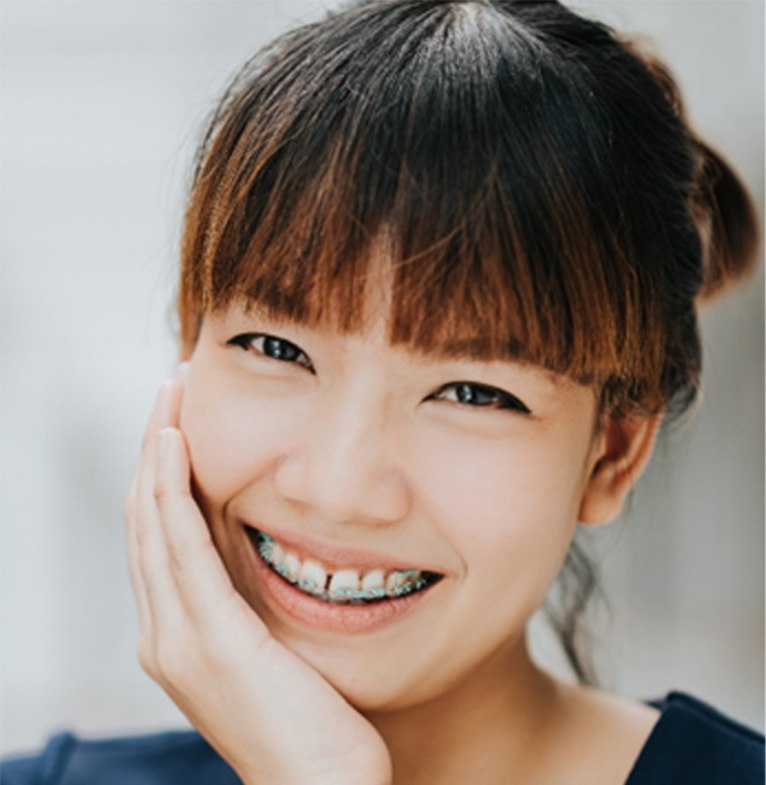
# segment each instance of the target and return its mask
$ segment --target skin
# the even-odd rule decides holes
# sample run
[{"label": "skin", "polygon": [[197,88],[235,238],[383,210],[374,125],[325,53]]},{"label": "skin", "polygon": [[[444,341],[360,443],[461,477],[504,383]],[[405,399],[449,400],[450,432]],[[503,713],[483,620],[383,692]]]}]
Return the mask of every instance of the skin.
[{"label": "skin", "polygon": [[[206,317],[183,379],[165,385],[148,428],[142,457],[126,509],[131,569],[141,622],[140,658],[145,667],[247,783],[437,783],[517,781],[527,783],[622,783],[656,719],[654,710],[556,682],[530,661],[524,629],[558,574],[578,521],[596,525],[613,517],[650,456],[658,422],[647,418],[598,419],[594,390],[524,364],[427,357],[387,344],[383,311],[358,335],[275,322],[237,306]],[[420,563],[446,576],[408,615],[376,631],[353,635],[308,628],[275,609],[256,589],[244,521]],[[470,382],[510,393],[529,410],[458,402],[453,382]],[[242,341],[243,334],[276,336],[301,350],[290,362],[265,355],[264,340]]]}]

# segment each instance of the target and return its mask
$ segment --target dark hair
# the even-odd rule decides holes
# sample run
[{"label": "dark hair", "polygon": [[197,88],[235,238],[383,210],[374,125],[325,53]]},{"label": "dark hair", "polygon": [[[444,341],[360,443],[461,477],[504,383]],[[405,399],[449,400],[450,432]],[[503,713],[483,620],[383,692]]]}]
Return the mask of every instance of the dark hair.
[{"label": "dark hair", "polygon": [[[521,358],[596,387],[604,414],[682,412],[698,392],[701,357],[695,301],[712,295],[752,266],[758,237],[752,201],[730,168],[689,130],[673,80],[662,64],[644,57],[604,25],[581,17],[554,1],[498,0],[384,0],[358,3],[281,38],[245,66],[222,99],[201,146],[185,222],[179,304],[183,353],[193,349],[202,315],[243,297],[279,316],[353,331],[362,325],[373,266],[385,265],[392,284],[390,341],[429,351],[467,339],[474,357]],[[556,623],[575,671],[584,682],[591,678],[576,649],[578,619],[591,585],[586,563],[575,546],[561,576],[584,573],[579,590],[563,592],[566,607]]]}]

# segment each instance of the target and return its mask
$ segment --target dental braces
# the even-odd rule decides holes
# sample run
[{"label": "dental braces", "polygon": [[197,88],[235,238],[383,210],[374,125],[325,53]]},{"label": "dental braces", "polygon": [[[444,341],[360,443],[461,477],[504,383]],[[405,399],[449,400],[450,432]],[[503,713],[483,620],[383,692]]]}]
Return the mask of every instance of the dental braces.
[{"label": "dental braces", "polygon": [[[296,579],[290,576],[287,568],[283,564],[275,565],[270,562],[275,541],[269,535],[259,532],[260,541],[258,545],[258,551],[263,559],[271,569],[291,584],[319,599],[331,602],[340,602],[352,604],[356,604],[389,598],[399,598],[420,590],[429,585],[429,580],[422,575],[420,570],[403,570],[398,572],[405,578],[404,582],[390,590],[380,587],[361,590],[355,590],[348,588],[342,588],[331,591],[327,590],[317,591],[319,587],[315,580],[304,578]],[[410,580],[416,575],[421,575],[417,580]]]}]

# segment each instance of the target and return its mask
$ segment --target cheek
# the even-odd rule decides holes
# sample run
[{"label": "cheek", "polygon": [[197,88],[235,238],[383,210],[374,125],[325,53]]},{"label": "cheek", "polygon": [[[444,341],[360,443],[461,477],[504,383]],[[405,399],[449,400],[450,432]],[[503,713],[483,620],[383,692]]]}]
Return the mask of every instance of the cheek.
[{"label": "cheek", "polygon": [[290,429],[290,412],[268,400],[256,400],[233,385],[223,385],[191,368],[187,382],[181,414],[181,427],[188,443],[195,481],[205,501],[215,506],[222,505],[244,487],[267,473],[283,452]]},{"label": "cheek", "polygon": [[465,572],[476,577],[480,571],[484,584],[499,580],[507,583],[510,573],[517,580],[532,579],[543,593],[554,578],[567,551],[574,531],[583,479],[583,452],[578,441],[550,438],[510,439],[505,443],[482,445],[481,449],[456,451],[433,445],[428,449],[429,457],[421,456],[421,484],[429,488],[430,519],[437,521],[443,535],[463,558]]}]

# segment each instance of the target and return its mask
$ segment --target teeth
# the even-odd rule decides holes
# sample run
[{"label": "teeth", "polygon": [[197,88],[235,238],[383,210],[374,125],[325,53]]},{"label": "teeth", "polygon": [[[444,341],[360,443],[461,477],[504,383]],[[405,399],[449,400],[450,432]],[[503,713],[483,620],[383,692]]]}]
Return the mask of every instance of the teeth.
[{"label": "teeth", "polygon": [[386,579],[385,586],[386,592],[391,595],[395,594],[396,590],[407,582],[408,578],[403,572],[393,572],[388,575]]},{"label": "teeth", "polygon": [[[396,597],[403,596],[412,592],[414,588],[423,588],[425,581],[422,577],[421,571],[415,570],[403,570],[388,576],[386,587],[387,595]],[[422,580],[423,585],[419,585]]]},{"label": "teeth", "polygon": [[364,590],[379,588],[384,589],[384,570],[376,569],[366,573],[362,578],[361,587]]},{"label": "teeth", "polygon": [[307,560],[302,563],[298,576],[298,584],[301,589],[310,593],[319,594],[323,592],[327,581],[327,575],[323,567],[315,561]]},{"label": "teeth", "polygon": [[366,599],[374,599],[381,598],[386,596],[386,591],[384,587],[385,576],[383,570],[379,569],[375,569],[366,573],[363,577],[361,582],[362,596]]},{"label": "teeth", "polygon": [[297,581],[301,567],[301,562],[294,554],[287,552],[281,565],[280,566],[284,568],[284,577],[286,577],[292,581]]},{"label": "teeth", "polygon": [[269,558],[270,563],[275,567],[281,565],[284,561],[286,555],[284,550],[278,543],[274,543],[271,550],[271,554]]},{"label": "teeth", "polygon": [[280,575],[303,591],[329,602],[358,604],[379,599],[401,597],[424,588],[429,584],[429,574],[412,569],[387,572],[378,568],[369,570],[360,577],[360,572],[353,569],[342,569],[330,574],[319,562],[309,559],[302,561],[294,554],[286,550],[270,537],[261,533],[258,549],[262,558]]},{"label": "teeth", "polygon": [[359,591],[360,583],[358,571],[347,569],[335,572],[331,577],[328,590],[329,594],[332,599],[349,599],[354,596]]}]

